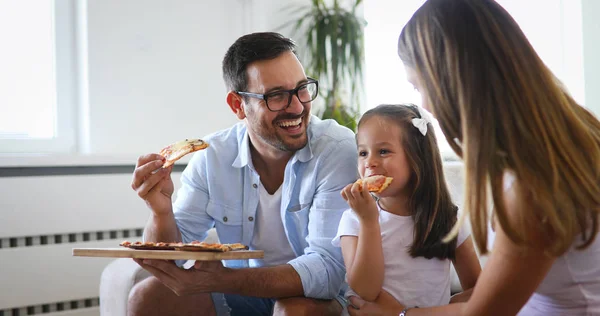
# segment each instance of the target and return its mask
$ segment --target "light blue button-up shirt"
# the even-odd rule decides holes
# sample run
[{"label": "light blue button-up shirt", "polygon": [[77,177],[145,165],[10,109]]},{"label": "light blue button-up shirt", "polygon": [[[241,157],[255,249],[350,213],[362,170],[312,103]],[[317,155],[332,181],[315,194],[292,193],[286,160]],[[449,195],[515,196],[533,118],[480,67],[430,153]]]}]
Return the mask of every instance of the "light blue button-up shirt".
[{"label": "light blue button-up shirt", "polygon": [[[308,145],[296,152],[286,165],[282,190],[281,215],[286,236],[297,257],[288,263],[299,273],[306,298],[332,299],[345,289],[345,269],[340,248],[332,246],[331,241],[336,234],[341,216],[348,206],[339,193],[348,184],[357,180],[357,150],[353,132],[331,120],[322,120],[312,115],[308,129]],[[181,177],[182,184],[174,204],[174,215],[184,242],[205,239],[208,230],[215,226],[221,243],[241,243],[249,245],[252,241],[259,198],[258,184],[261,179],[252,164],[249,139],[245,124],[241,122],[231,128],[212,134],[204,138],[209,144],[209,148],[195,153]],[[248,267],[248,260],[228,260],[223,263],[229,267]]]}]

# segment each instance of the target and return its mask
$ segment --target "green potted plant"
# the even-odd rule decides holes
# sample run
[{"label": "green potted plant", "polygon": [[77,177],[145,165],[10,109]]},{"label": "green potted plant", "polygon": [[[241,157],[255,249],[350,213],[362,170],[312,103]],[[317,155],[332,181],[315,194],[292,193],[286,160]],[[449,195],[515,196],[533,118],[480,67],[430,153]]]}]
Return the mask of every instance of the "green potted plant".
[{"label": "green potted plant", "polygon": [[294,9],[299,11],[299,17],[291,22],[293,26],[293,37],[298,39],[307,74],[319,80],[321,94],[323,102],[321,111],[316,111],[319,116],[324,119],[330,118],[355,131],[357,119],[360,114],[360,95],[363,85],[364,47],[364,35],[363,30],[366,23],[363,18],[357,16],[356,11],[362,0],[355,0],[349,9],[342,7],[338,0],[334,0],[329,7],[324,0],[312,0],[310,5]]}]

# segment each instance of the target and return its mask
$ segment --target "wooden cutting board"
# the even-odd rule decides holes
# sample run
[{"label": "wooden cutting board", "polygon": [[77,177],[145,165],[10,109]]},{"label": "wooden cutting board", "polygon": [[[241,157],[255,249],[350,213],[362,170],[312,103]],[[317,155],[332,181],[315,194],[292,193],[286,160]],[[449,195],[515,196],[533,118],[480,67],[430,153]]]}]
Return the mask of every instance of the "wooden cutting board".
[{"label": "wooden cutting board", "polygon": [[82,257],[102,257],[125,258],[161,259],[170,260],[193,260],[204,261],[227,260],[250,259],[260,259],[264,257],[264,251],[260,250],[245,250],[222,252],[207,252],[189,251],[167,250],[142,250],[123,248],[72,248],[72,255]]}]

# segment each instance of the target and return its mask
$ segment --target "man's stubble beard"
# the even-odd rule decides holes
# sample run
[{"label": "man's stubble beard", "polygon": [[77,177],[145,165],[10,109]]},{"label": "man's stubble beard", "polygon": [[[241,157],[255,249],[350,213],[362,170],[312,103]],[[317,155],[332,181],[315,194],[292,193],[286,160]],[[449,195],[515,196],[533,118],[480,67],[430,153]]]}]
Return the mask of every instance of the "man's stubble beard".
[{"label": "man's stubble beard", "polygon": [[279,128],[274,122],[281,119],[281,117],[275,119],[270,123],[266,123],[262,121],[250,120],[250,125],[259,127],[257,128],[249,127],[257,137],[261,139],[265,143],[279,150],[286,152],[295,152],[305,147],[308,142],[308,137],[307,133],[309,121],[309,118],[306,112],[299,116],[302,117],[303,133],[296,136],[291,136],[292,139],[296,139],[300,138],[305,140],[298,144],[295,143],[291,144],[285,142],[283,137],[279,132]]},{"label": "man's stubble beard", "polygon": [[294,152],[299,150],[305,147],[308,142],[307,127],[304,118],[302,122],[303,133],[295,136],[291,136],[292,139],[303,139],[303,141],[297,144],[296,142],[292,143],[286,142],[282,136],[278,131],[278,127],[275,125],[265,126],[261,124],[260,132],[255,131],[255,133],[261,140],[279,150],[286,152]]}]

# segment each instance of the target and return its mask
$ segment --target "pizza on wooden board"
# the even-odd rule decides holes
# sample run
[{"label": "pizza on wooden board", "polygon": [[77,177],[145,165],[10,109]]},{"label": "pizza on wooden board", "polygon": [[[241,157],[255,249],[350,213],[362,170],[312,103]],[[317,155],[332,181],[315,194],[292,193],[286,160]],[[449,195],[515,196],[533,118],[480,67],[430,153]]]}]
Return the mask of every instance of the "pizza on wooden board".
[{"label": "pizza on wooden board", "polygon": [[125,241],[119,244],[121,246],[134,249],[147,250],[171,250],[194,251],[221,252],[245,250],[249,250],[249,247],[240,243],[227,244],[215,243],[210,243],[195,241],[188,243],[184,243],[180,242],[176,243],[154,242],[139,242],[141,241],[133,242]]},{"label": "pizza on wooden board", "polygon": [[190,153],[204,149],[210,145],[201,139],[186,139],[171,144],[163,148],[159,153],[161,155],[165,158],[165,163],[163,164],[163,168],[169,167],[184,156]]},{"label": "pizza on wooden board", "polygon": [[361,190],[363,186],[363,182],[366,182],[368,191],[376,193],[380,193],[386,189],[394,179],[392,177],[388,177],[381,175],[375,175],[360,179],[355,182],[360,186]]}]

